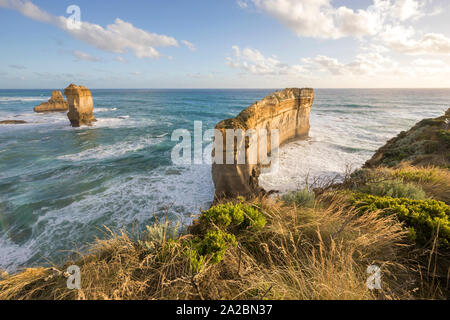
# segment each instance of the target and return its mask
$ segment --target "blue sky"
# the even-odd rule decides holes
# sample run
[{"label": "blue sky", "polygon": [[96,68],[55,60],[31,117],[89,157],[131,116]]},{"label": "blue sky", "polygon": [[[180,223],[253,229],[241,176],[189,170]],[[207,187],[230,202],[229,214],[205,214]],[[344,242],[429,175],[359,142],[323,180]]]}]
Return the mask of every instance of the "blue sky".
[{"label": "blue sky", "polygon": [[[0,0],[0,88],[63,88],[72,82],[85,85],[91,88],[267,88],[312,86],[316,88],[365,87],[450,87],[450,4],[445,0],[366,0],[362,1],[314,0],[173,0],[121,1],[117,0],[59,1]],[[79,6],[81,14],[79,29],[69,29],[70,15],[66,11],[70,5]]]}]

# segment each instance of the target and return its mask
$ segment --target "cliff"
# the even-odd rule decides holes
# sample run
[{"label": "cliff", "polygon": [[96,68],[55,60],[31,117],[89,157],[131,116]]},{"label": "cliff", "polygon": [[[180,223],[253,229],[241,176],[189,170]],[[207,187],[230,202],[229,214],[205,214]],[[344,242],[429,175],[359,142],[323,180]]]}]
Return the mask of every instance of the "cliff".
[{"label": "cliff", "polygon": [[387,142],[387,144],[380,148],[370,160],[366,162],[365,167],[370,168],[381,166],[388,166],[392,167],[402,163],[407,162],[415,166],[424,166],[431,165],[449,167],[450,157],[449,149],[450,147],[450,110],[449,108],[443,116],[433,119],[425,119],[421,121],[408,131],[402,132],[396,137]]},{"label": "cliff", "polygon": [[[271,135],[270,130],[278,130],[280,146],[291,140],[306,137],[309,133],[310,125],[309,120],[311,107],[314,101],[314,89],[287,89],[277,92],[254,104],[243,111],[236,118],[225,120],[217,124],[216,128],[222,135],[222,139],[215,139],[214,146],[212,171],[216,198],[243,196],[249,196],[265,192],[258,185],[258,179],[263,165],[261,157],[250,153],[257,153],[261,146],[259,137],[256,148],[250,148],[249,136],[245,140],[245,163],[236,163],[238,146],[234,146],[234,150],[227,150],[227,130],[235,130],[240,129],[246,132],[253,129],[257,132],[263,129],[268,129],[268,143],[267,154],[271,154]],[[227,152],[234,154],[235,162],[230,164],[226,161]],[[253,158],[257,160],[252,163],[248,160]],[[222,164],[216,159],[223,159]]]},{"label": "cliff", "polygon": [[72,84],[65,89],[65,93],[69,106],[69,110],[68,117],[73,127],[79,127],[83,125],[91,125],[93,122],[97,121],[94,116],[93,111],[94,106],[93,101],[92,95],[90,90],[83,86],[77,86]]},{"label": "cliff", "polygon": [[38,106],[34,108],[34,111],[38,113],[47,112],[60,112],[69,110],[69,107],[67,103],[64,99],[61,92],[57,90],[52,92],[52,95],[48,102],[43,103]]}]

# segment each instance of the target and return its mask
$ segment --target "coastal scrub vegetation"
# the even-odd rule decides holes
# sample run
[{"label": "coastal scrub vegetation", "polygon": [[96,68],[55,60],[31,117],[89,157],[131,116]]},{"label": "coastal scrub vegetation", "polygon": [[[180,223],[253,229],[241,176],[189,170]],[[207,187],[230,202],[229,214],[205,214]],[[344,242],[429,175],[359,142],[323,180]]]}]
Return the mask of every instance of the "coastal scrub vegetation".
[{"label": "coastal scrub vegetation", "polygon": [[[0,282],[0,299],[390,299],[445,298],[445,289],[439,283],[435,268],[436,252],[431,254],[431,265],[421,264],[416,258],[423,254],[408,237],[409,232],[395,215],[387,215],[373,207],[361,214],[361,208],[351,206],[346,195],[334,192],[318,197],[312,207],[301,206],[278,199],[263,198],[248,202],[238,201],[219,204],[202,213],[190,230],[183,232],[179,226],[163,223],[151,226],[137,242],[125,233],[115,234],[111,232],[111,238],[107,240],[98,240],[86,254],[80,254],[61,267],[28,269],[14,275],[5,275]],[[367,276],[366,271],[369,265],[380,265],[383,275],[383,286],[381,290],[370,291],[366,285]],[[82,277],[80,290],[67,290],[64,270],[70,265],[80,266]],[[256,225],[250,221],[260,221]]]}]

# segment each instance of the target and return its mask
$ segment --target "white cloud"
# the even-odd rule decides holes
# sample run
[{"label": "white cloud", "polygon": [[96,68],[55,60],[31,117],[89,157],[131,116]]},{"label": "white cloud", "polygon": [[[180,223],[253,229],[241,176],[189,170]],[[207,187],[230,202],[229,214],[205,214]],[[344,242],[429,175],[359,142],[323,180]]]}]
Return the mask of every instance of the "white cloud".
[{"label": "white cloud", "polygon": [[443,67],[444,68],[448,68],[449,66],[448,64],[441,60],[431,59],[425,59],[419,58],[421,59],[415,59],[412,63],[412,65],[420,67],[435,67],[439,68]]},{"label": "white cloud", "polygon": [[428,4],[433,0],[373,0],[372,4],[366,8],[355,10],[344,6],[334,7],[331,0],[246,0],[247,5],[251,3],[261,10],[279,21],[293,31],[299,36],[326,39],[339,39],[345,37],[369,38],[372,42],[404,54],[450,54],[450,38],[440,33],[428,33],[424,34],[416,32],[412,26],[404,24],[425,16],[431,16],[441,11],[429,8]]},{"label": "white cloud", "polygon": [[388,26],[384,32],[379,35],[379,39],[388,47],[396,51],[407,54],[441,54],[445,55],[450,54],[450,38],[447,37],[441,34],[433,33],[428,33],[417,37],[415,30],[411,27],[407,28],[399,25],[395,26]]},{"label": "white cloud", "polygon": [[244,0],[237,0],[237,3],[239,7],[244,8],[248,8],[248,3]]},{"label": "white cloud", "polygon": [[375,7],[370,7],[366,10],[355,10],[345,7],[336,8],[332,6],[331,0],[305,0],[301,1],[293,0],[252,0],[254,5],[279,21],[300,36],[329,39],[336,39],[349,36],[354,36],[358,37],[362,36],[375,34],[380,26],[379,15]]},{"label": "white cloud", "polygon": [[122,63],[126,63],[127,61],[126,59],[121,56],[117,56],[116,55],[115,60]]},{"label": "white cloud", "polygon": [[266,57],[258,50],[248,48],[242,49],[237,46],[233,46],[233,57],[228,57],[226,62],[228,66],[242,71],[245,73],[256,75],[262,75],[305,76],[311,76],[318,73],[323,73],[335,76],[347,76],[349,75],[374,77],[381,74],[390,74],[399,68],[398,63],[383,54],[383,47],[374,47],[380,51],[375,50],[371,47],[366,48],[366,52],[359,53],[350,63],[343,63],[337,59],[322,55],[318,55],[315,57],[305,58],[301,59],[302,64],[289,65],[281,62],[276,56]]},{"label": "white cloud", "polygon": [[27,67],[23,65],[18,65],[12,64],[14,65],[9,65],[10,68],[21,70],[27,69]]},{"label": "white cloud", "polygon": [[97,62],[101,61],[100,59],[91,55],[81,51],[75,50],[76,51],[72,51],[73,56],[78,60],[81,60],[93,62]]},{"label": "white cloud", "polygon": [[397,0],[392,6],[392,11],[394,16],[398,17],[401,21],[405,21],[411,18],[414,18],[419,17],[423,15],[423,11],[422,10],[425,4],[425,0],[424,2],[423,0],[421,4],[419,1],[411,0]]},{"label": "white cloud", "polygon": [[387,74],[391,73],[398,68],[397,63],[390,59],[376,52],[366,53],[357,55],[354,60],[349,63],[343,63],[336,59],[327,56],[319,55],[313,58],[307,58],[301,60],[310,66],[307,67],[312,70],[319,68],[319,71],[336,76],[354,75],[355,76],[375,76],[381,74]]},{"label": "white cloud", "polygon": [[259,51],[255,49],[247,48],[242,50],[237,46],[233,46],[233,57],[228,57],[226,64],[232,68],[239,69],[244,72],[256,75],[299,75],[307,70],[299,65],[290,65],[281,63],[276,56],[266,57]]},{"label": "white cloud", "polygon": [[79,28],[70,28],[67,18],[61,16],[57,17],[45,12],[28,0],[0,0],[0,7],[5,7],[19,12],[25,16],[34,20],[54,25],[68,33],[73,37],[91,45],[96,48],[105,51],[122,54],[131,49],[138,58],[159,58],[161,55],[155,48],[161,47],[178,46],[178,41],[172,37],[151,33],[133,26],[132,24],[117,18],[113,24],[107,25],[105,29],[99,25],[82,21]]},{"label": "white cloud", "polygon": [[355,10],[344,6],[338,7],[334,7],[331,0],[247,0],[246,4],[252,3],[258,8],[265,12],[279,21],[300,36],[328,39],[337,39],[345,37],[354,37],[373,36],[382,31],[387,23],[400,22],[418,18],[427,14],[425,11],[425,6],[428,1],[410,0],[373,0],[373,4],[363,9]]},{"label": "white cloud", "polygon": [[371,52],[367,53],[362,53],[358,55],[350,63],[344,63],[334,58],[320,55],[313,58],[301,59],[306,65],[304,66],[312,72],[317,71],[344,79],[351,76],[361,79],[375,79],[388,78],[397,80],[399,82],[404,81],[408,81],[412,79],[431,79],[435,80],[441,78],[447,78],[450,74],[450,65],[441,60],[431,59],[417,59],[409,63],[404,63],[401,65],[392,59],[376,52]]},{"label": "white cloud", "polygon": [[192,43],[186,40],[181,40],[182,44],[184,44],[188,49],[192,51],[196,51],[196,46]]},{"label": "white cloud", "polygon": [[34,20],[42,22],[54,24],[57,22],[58,18],[53,16],[42,10],[38,6],[34,5],[31,1],[25,0],[0,0],[0,7],[3,7],[15,10],[19,12],[23,15]]}]

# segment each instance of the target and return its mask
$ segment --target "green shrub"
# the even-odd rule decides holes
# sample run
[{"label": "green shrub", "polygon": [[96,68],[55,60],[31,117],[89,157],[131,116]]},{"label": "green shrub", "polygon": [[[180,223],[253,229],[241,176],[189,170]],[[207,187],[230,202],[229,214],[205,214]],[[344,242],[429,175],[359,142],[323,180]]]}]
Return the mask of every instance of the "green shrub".
[{"label": "green shrub", "polygon": [[426,195],[422,188],[413,184],[405,183],[400,180],[390,180],[374,183],[370,183],[360,188],[361,192],[381,197],[386,196],[396,198],[406,198],[418,200],[422,200],[426,199]]},{"label": "green shrub", "polygon": [[450,130],[439,130],[438,132],[438,136],[443,143],[447,145],[450,145]]},{"label": "green shrub", "polygon": [[214,206],[208,210],[203,212],[200,218],[201,223],[213,224],[221,228],[236,227],[240,229],[245,229],[260,230],[265,226],[266,220],[262,213],[254,207],[241,201],[238,203],[233,203],[231,202]]},{"label": "green shrub", "polygon": [[352,199],[352,204],[362,212],[382,210],[387,215],[396,215],[400,221],[404,222],[409,229],[410,233],[410,238],[419,244],[424,245],[430,242],[436,234],[439,225],[439,231],[438,244],[442,247],[450,249],[450,220],[449,222],[450,207],[443,202],[439,202],[434,200],[414,200],[403,198],[381,197],[360,193],[354,193]]},{"label": "green shrub", "polygon": [[195,272],[199,272],[202,270],[205,263],[208,258],[210,258],[211,263],[216,264],[222,261],[227,249],[231,246],[236,246],[237,244],[235,236],[231,234],[218,230],[210,231],[202,238],[197,237],[190,242],[191,246],[191,250],[189,251],[190,259],[191,270]]},{"label": "green shrub", "polygon": [[137,241],[143,249],[148,252],[152,252],[158,247],[163,246],[169,241],[177,239],[179,234],[180,224],[173,225],[168,222],[163,223],[158,223],[151,226],[146,226],[146,231],[143,236],[142,240]]},{"label": "green shrub", "polygon": [[295,192],[289,193],[283,196],[282,199],[286,204],[291,205],[295,203],[297,206],[306,207],[310,207],[308,208],[314,207],[315,199],[315,193],[306,188]]},{"label": "green shrub", "polygon": [[231,246],[237,246],[235,235],[231,233],[245,229],[249,229],[253,231],[257,231],[263,228],[266,224],[266,220],[262,213],[253,206],[245,203],[243,198],[238,198],[239,202],[235,203],[231,202],[214,206],[207,210],[202,212],[199,223],[201,232],[192,240],[187,243],[190,245],[189,251],[190,264],[192,272],[200,272],[203,268],[205,263],[209,261],[214,264],[219,263],[223,258],[227,249]]}]

